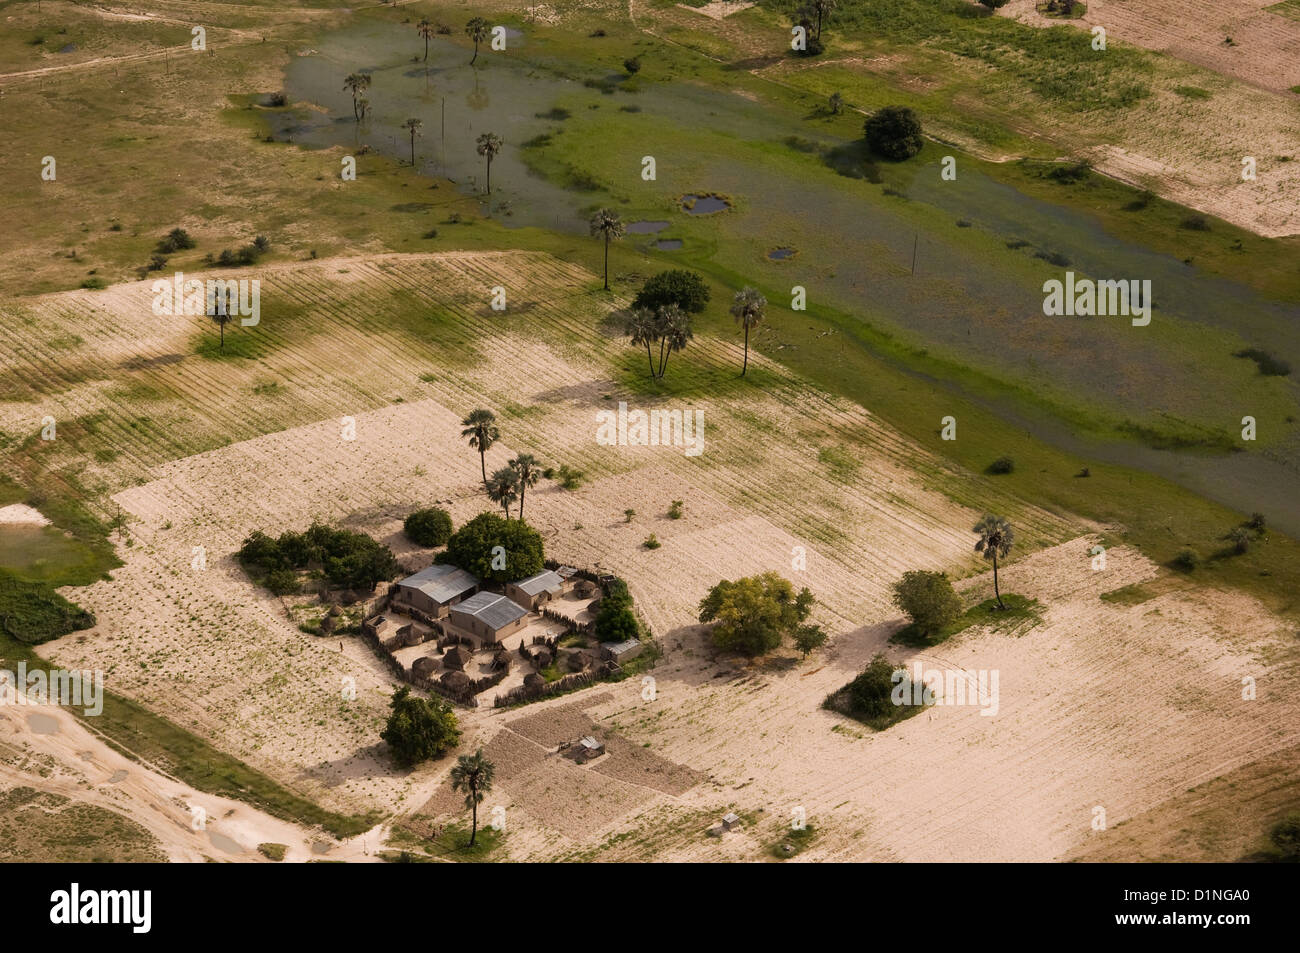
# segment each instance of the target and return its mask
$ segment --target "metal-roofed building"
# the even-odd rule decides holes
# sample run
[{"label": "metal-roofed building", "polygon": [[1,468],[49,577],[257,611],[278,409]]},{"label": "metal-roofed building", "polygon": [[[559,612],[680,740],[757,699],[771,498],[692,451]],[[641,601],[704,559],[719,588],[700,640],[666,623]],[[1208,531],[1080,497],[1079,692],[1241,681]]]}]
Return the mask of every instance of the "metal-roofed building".
[{"label": "metal-roofed building", "polygon": [[431,566],[401,580],[394,585],[391,605],[395,608],[411,608],[432,618],[440,618],[445,615],[449,607],[458,603],[478,590],[481,581],[471,573],[448,564]]},{"label": "metal-roofed building", "polygon": [[505,586],[507,595],[516,602],[532,610],[537,610],[541,605],[562,594],[566,586],[566,579],[554,570],[545,570],[530,577],[509,583]]},{"label": "metal-roofed building", "polygon": [[528,610],[505,596],[485,591],[478,593],[451,607],[449,617],[453,624],[485,642],[499,642],[501,638],[525,627]]}]

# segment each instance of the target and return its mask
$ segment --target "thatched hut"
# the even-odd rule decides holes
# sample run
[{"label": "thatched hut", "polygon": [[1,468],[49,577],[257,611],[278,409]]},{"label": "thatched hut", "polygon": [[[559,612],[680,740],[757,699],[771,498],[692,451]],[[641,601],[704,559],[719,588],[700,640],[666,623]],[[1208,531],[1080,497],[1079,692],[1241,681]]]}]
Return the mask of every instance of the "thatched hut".
[{"label": "thatched hut", "polygon": [[504,670],[508,671],[511,665],[511,658],[509,652],[502,648],[497,651],[493,657],[492,666],[492,670]]},{"label": "thatched hut", "polygon": [[565,660],[565,665],[568,671],[573,672],[582,672],[594,666],[595,662],[595,657],[591,652],[584,650],[579,650],[568,654]]},{"label": "thatched hut", "polygon": [[549,649],[543,647],[537,649],[533,655],[533,662],[539,669],[548,667],[552,663],[553,657]]},{"label": "thatched hut", "polygon": [[533,672],[527,674],[524,678],[523,683],[524,687],[531,690],[537,690],[543,688],[546,684],[545,679],[539,674]]},{"label": "thatched hut", "polygon": [[574,587],[574,591],[577,596],[581,598],[591,598],[600,594],[600,587],[593,581],[585,578],[579,580]]},{"label": "thatched hut", "polygon": [[464,646],[456,645],[448,649],[442,659],[444,667],[450,670],[462,671],[472,661],[472,654]]},{"label": "thatched hut", "polygon": [[450,691],[454,693],[461,694],[467,692],[471,685],[471,680],[463,671],[454,670],[444,673],[440,680],[441,684]]},{"label": "thatched hut", "polygon": [[412,670],[415,676],[426,678],[430,678],[440,665],[438,659],[432,656],[425,656],[415,660],[412,666]]}]

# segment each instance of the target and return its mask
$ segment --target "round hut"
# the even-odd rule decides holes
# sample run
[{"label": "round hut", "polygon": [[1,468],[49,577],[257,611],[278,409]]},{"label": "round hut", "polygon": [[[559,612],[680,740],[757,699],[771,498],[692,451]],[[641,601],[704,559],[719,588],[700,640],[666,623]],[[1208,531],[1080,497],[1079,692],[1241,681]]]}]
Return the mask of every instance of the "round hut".
[{"label": "round hut", "polygon": [[444,673],[440,680],[441,684],[450,691],[456,694],[462,694],[467,693],[471,686],[471,679],[462,671],[455,670]]},{"label": "round hut", "polygon": [[545,678],[534,672],[528,674],[524,677],[523,684],[526,689],[533,690],[539,690],[546,685]]},{"label": "round hut", "polygon": [[412,666],[413,674],[418,677],[425,678],[431,678],[439,665],[438,659],[432,656],[425,656],[415,660]]},{"label": "round hut", "polygon": [[450,670],[463,671],[472,659],[472,654],[463,646],[457,645],[448,649],[442,659],[444,667]]},{"label": "round hut", "polygon": [[508,671],[511,665],[511,658],[509,652],[502,648],[497,651],[493,658],[492,667],[495,670],[503,670]]}]

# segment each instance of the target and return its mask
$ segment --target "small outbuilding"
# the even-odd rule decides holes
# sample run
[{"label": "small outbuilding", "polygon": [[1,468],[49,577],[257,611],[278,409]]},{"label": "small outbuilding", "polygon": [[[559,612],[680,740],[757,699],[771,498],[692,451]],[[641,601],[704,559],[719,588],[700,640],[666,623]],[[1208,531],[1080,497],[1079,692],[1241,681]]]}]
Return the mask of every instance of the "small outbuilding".
[{"label": "small outbuilding", "polygon": [[741,820],[734,812],[730,812],[723,817],[721,822],[724,829],[730,831],[740,826]]},{"label": "small outbuilding", "polygon": [[493,670],[508,671],[512,663],[510,653],[504,649],[499,649],[496,653],[493,658],[492,666]]},{"label": "small outbuilding", "polygon": [[577,763],[585,763],[605,754],[605,746],[601,741],[593,736],[583,736],[578,743],[576,754]]},{"label": "small outbuilding", "polygon": [[412,670],[415,676],[425,678],[431,678],[439,666],[439,661],[436,657],[430,656],[425,656],[415,660],[412,666]]},{"label": "small outbuilding", "polygon": [[604,642],[600,643],[602,657],[620,664],[631,659],[638,657],[644,649],[644,644],[634,638],[623,642]]},{"label": "small outbuilding", "polygon": [[505,588],[507,596],[516,603],[530,610],[536,611],[543,605],[560,596],[565,589],[565,579],[557,571],[545,570],[532,576],[506,584]]}]

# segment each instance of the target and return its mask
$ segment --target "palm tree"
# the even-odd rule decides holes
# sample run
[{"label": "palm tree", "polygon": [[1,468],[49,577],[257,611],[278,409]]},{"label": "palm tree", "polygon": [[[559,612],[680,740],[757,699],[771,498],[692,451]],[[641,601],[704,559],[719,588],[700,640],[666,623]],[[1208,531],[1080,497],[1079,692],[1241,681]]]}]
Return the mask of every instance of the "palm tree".
[{"label": "palm tree", "polygon": [[661,356],[658,376],[662,379],[665,373],[668,357],[671,353],[684,349],[687,343],[693,336],[689,315],[676,304],[667,304],[659,308],[657,325],[661,335]]},{"label": "palm tree", "polygon": [[749,333],[751,329],[762,322],[767,303],[765,298],[755,289],[747,287],[735,295],[729,312],[743,325],[745,333],[745,354],[742,378],[747,370]]},{"label": "palm tree", "polygon": [[234,318],[227,305],[225,294],[219,294],[213,301],[213,307],[209,317],[218,324],[220,331],[220,349],[224,352],[224,328]]},{"label": "palm tree", "polygon": [[464,792],[466,807],[471,808],[473,813],[472,830],[469,846],[474,847],[477,830],[477,807],[483,800],[486,793],[491,790],[495,767],[484,755],[481,747],[472,755],[461,755],[456,765],[451,769],[450,776],[453,791]]},{"label": "palm tree", "polygon": [[489,36],[490,30],[488,23],[481,17],[473,17],[467,24],[465,28],[465,32],[472,40],[474,44],[474,54],[470,66],[474,65],[477,57],[479,44]]},{"label": "palm tree", "polygon": [[424,54],[424,61],[427,62],[428,54],[429,41],[435,33],[435,28],[426,17],[419,21],[416,28],[418,33],[424,40],[425,47]]},{"label": "palm tree", "polygon": [[1003,517],[986,513],[972,529],[979,537],[974,549],[978,553],[983,553],[984,558],[993,561],[995,594],[999,609],[1006,609],[1001,599],[998,580],[998,559],[1006,557],[1014,541],[1013,531],[1008,521]]},{"label": "palm tree", "polygon": [[483,481],[486,487],[487,479],[485,464],[485,453],[501,436],[496,424],[495,415],[489,410],[480,408],[473,411],[462,421],[462,437],[468,438],[470,446],[480,452]]},{"label": "palm tree", "polygon": [[534,456],[530,454],[519,454],[510,464],[514,469],[516,475],[519,494],[519,518],[523,520],[524,500],[527,488],[536,485],[541,476],[541,468]]},{"label": "palm tree", "polygon": [[650,347],[659,340],[659,335],[657,317],[654,311],[645,307],[639,307],[632,310],[627,316],[624,327],[624,332],[631,338],[631,342],[635,347],[644,344],[647,350],[647,357],[652,378],[656,376],[655,366]]},{"label": "palm tree", "polygon": [[402,124],[401,128],[408,130],[410,134],[411,150],[411,163],[414,168],[415,164],[415,139],[422,125],[422,121],[417,118],[409,118]]},{"label": "palm tree", "polygon": [[487,167],[486,185],[487,194],[491,194],[490,173],[492,161],[501,150],[503,145],[502,139],[493,133],[488,132],[479,136],[477,140],[477,154],[486,157]]},{"label": "palm tree", "polygon": [[485,481],[485,489],[490,500],[503,506],[506,518],[510,519],[510,507],[519,497],[519,485],[518,474],[512,464],[494,471],[493,475]]},{"label": "palm tree", "polygon": [[371,85],[371,76],[363,72],[350,73],[345,81],[344,89],[350,90],[352,96],[354,108],[354,116],[357,122],[360,122],[362,114],[359,109],[359,101],[361,93],[365,92]]},{"label": "palm tree", "polygon": [[820,40],[824,20],[829,19],[829,15],[836,5],[836,0],[811,0],[807,9],[814,19],[815,23],[815,39]]},{"label": "palm tree", "polygon": [[613,211],[607,208],[602,208],[594,214],[590,222],[590,231],[592,236],[603,235],[604,239],[604,290],[609,290],[608,275],[608,255],[610,239],[620,237],[625,233],[625,228],[619,216]]}]

